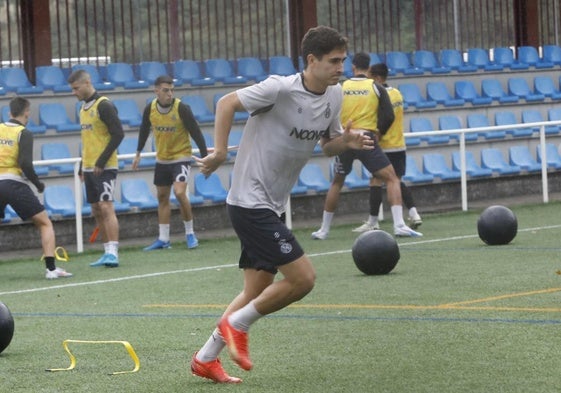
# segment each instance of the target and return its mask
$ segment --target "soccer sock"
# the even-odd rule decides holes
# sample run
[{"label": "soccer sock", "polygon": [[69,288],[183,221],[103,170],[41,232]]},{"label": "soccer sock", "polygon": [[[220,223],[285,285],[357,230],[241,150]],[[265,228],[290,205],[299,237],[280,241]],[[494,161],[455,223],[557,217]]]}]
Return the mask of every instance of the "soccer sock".
[{"label": "soccer sock", "polygon": [[55,257],[53,256],[45,256],[44,259],[46,267],[49,271],[52,271],[56,269],[55,262]]},{"label": "soccer sock", "polygon": [[380,208],[380,206],[382,202],[382,187],[380,186],[371,186],[369,190],[369,194],[370,214],[372,216],[376,216],[377,218]]},{"label": "soccer sock", "polygon": [[183,221],[185,229],[185,233],[188,234],[192,234],[194,233],[193,226],[193,220],[189,220],[191,221]]},{"label": "soccer sock", "polygon": [[325,232],[329,232],[332,220],[334,216],[334,212],[328,212],[324,210],[323,213],[322,224],[320,230]]},{"label": "soccer sock", "polygon": [[215,329],[207,341],[203,346],[198,352],[195,358],[201,362],[208,362],[217,359],[220,353],[225,346],[225,343],[219,334],[217,329]]},{"label": "soccer sock", "polygon": [[168,242],[170,239],[170,224],[159,224],[159,240],[163,241],[164,242]]},{"label": "soccer sock", "polygon": [[373,226],[377,225],[378,221],[378,216],[369,215],[368,221],[368,225],[369,224]]},{"label": "soccer sock", "polygon": [[256,321],[263,316],[257,312],[253,301],[247,304],[247,305],[231,314],[228,318],[229,323],[236,329],[246,332],[249,330],[250,325]]},{"label": "soccer sock", "polygon": [[406,208],[410,208],[415,206],[415,203],[411,192],[407,186],[402,182],[401,181],[400,185],[403,203]]},{"label": "soccer sock", "polygon": [[418,215],[418,213],[416,207],[413,207],[409,209],[409,215],[410,217],[414,217],[414,216]]},{"label": "soccer sock", "polygon": [[391,210],[394,224],[394,227],[399,227],[404,226],[406,225],[403,218],[403,210],[401,205],[393,205],[395,206],[391,206]]},{"label": "soccer sock", "polygon": [[115,256],[118,257],[118,250],[119,242],[117,241],[108,241],[110,242],[106,243],[108,247],[107,246],[106,252]]}]

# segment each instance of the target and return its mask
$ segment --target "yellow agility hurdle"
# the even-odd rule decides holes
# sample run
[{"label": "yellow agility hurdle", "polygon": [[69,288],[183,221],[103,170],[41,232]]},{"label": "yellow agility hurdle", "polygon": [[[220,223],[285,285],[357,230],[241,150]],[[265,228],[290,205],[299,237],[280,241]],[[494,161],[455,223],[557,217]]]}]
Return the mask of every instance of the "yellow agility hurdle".
[{"label": "yellow agility hurdle", "polygon": [[59,371],[66,371],[73,370],[76,365],[76,358],[71,352],[68,345],[69,343],[92,344],[122,344],[125,348],[132,359],[134,363],[134,369],[129,371],[118,371],[108,374],[113,375],[129,373],[133,373],[138,371],[140,367],[140,362],[138,357],[136,353],[131,345],[128,341],[116,341],[112,340],[104,341],[98,341],[76,340],[67,339],[62,342],[63,346],[65,350],[68,354],[70,358],[70,366],[67,368],[56,368],[46,369],[46,371],[54,372]]}]

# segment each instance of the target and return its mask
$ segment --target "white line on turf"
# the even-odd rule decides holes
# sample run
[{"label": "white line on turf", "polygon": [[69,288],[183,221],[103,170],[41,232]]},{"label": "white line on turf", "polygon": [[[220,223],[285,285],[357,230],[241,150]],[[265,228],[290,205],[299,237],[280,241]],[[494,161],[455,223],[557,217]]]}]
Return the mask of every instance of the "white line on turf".
[{"label": "white line on turf", "polygon": [[[67,288],[110,283],[138,279],[150,278],[160,276],[181,273],[185,273],[210,270],[224,268],[237,267],[238,263],[212,266],[186,269],[129,276],[103,280],[90,281],[75,283],[68,283],[59,285],[26,289],[2,292],[0,292],[0,296],[21,294]],[[470,235],[456,236],[444,238],[413,241],[409,241],[404,243],[399,243],[400,247],[403,246],[425,244],[466,239],[478,237],[478,234]],[[561,224],[555,225],[522,229],[519,229],[519,232],[527,232],[561,228]],[[348,253],[352,250],[349,249],[311,254],[308,254],[309,257],[315,257],[338,254]]]}]

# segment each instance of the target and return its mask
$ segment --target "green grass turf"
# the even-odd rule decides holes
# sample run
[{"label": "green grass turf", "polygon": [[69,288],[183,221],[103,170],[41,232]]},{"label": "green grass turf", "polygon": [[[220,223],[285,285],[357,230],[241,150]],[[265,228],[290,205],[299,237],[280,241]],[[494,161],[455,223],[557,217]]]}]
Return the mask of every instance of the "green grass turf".
[{"label": "green grass turf", "polygon": [[[401,258],[393,272],[384,276],[366,276],[356,270],[349,251],[356,236],[350,224],[333,228],[327,241],[312,241],[309,233],[318,228],[296,229],[295,233],[317,269],[316,288],[300,302],[258,321],[251,329],[250,350],[255,367],[250,373],[238,369],[224,353],[223,362],[227,372],[245,379],[239,386],[220,386],[189,374],[190,355],[205,342],[222,310],[241,288],[243,274],[236,268],[239,246],[236,238],[202,240],[198,249],[188,250],[179,242],[172,249],[146,253],[137,248],[122,248],[120,252],[121,267],[117,269],[91,268],[87,264],[99,257],[98,253],[73,254],[68,263],[58,263],[76,275],[72,278],[46,282],[39,258],[0,262],[0,300],[10,307],[15,319],[15,335],[10,345],[0,356],[1,392],[211,392],[216,391],[251,392],[557,392],[561,391],[560,296],[561,278],[559,204],[512,207],[520,223],[518,236],[507,246],[487,246],[478,238],[476,226],[479,211],[425,215],[421,239],[399,239]],[[131,343],[140,359],[140,372],[121,375],[107,375],[113,371],[132,370],[134,364],[121,344],[70,344],[77,361],[75,370],[51,373],[44,369],[66,367],[71,363],[61,344],[64,339],[89,340],[125,340]],[[391,232],[391,221],[385,220],[381,228]]]}]

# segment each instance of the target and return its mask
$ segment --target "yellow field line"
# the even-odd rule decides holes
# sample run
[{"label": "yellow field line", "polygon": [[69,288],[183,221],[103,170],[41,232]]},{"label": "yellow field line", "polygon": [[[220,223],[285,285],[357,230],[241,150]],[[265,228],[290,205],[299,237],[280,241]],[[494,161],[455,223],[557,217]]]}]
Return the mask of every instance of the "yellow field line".
[{"label": "yellow field line", "polygon": [[484,298],[452,303],[446,304],[441,305],[442,307],[455,306],[467,304],[479,303],[492,301],[499,300],[514,298],[514,297],[529,296],[539,294],[558,292],[561,291],[561,288],[549,288],[547,289],[524,292],[515,293],[503,295]]}]

